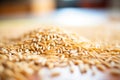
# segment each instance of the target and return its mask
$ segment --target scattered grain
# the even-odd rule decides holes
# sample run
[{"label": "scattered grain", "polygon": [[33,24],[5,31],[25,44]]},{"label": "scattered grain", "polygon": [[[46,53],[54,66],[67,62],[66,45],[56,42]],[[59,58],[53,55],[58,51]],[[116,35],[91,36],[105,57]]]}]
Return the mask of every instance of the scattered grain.
[{"label": "scattered grain", "polygon": [[[104,42],[93,42],[82,37],[80,38],[77,36],[73,34],[71,34],[60,29],[55,27],[51,28],[47,27],[48,28],[41,28],[36,30],[30,31],[30,32],[23,35],[17,39],[10,39],[4,40],[1,42],[0,43],[0,76],[4,76],[1,78],[4,80],[16,79],[14,80],[26,80],[28,75],[32,75],[36,70],[36,72],[40,70],[44,67],[51,69],[55,67],[64,67],[69,66],[71,74],[72,73],[74,72],[74,66],[78,66],[80,70],[80,73],[84,73],[91,69],[92,66],[96,66],[100,71],[104,71],[109,68],[111,74],[120,75],[120,51],[118,42],[113,44],[108,42],[109,43],[102,41]],[[52,73],[51,75],[52,77],[56,77],[60,75],[60,73]],[[93,72],[93,76],[95,74],[94,70]],[[7,78],[9,75],[9,79]],[[117,44],[117,48],[116,46]]]},{"label": "scattered grain", "polygon": [[60,73],[58,72],[53,72],[51,75],[51,77],[55,77],[60,76]]},{"label": "scattered grain", "polygon": [[116,69],[110,69],[110,71],[109,71],[111,75],[119,76],[120,74],[120,70]]},{"label": "scattered grain", "polygon": [[97,70],[104,71],[105,71],[106,68],[104,68],[106,67],[100,64],[99,64],[95,66],[99,69]]}]

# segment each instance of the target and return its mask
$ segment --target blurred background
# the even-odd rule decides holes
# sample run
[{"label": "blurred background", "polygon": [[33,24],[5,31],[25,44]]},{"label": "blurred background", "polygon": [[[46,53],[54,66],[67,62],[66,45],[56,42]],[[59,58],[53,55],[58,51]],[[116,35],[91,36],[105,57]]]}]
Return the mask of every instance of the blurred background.
[{"label": "blurred background", "polygon": [[41,25],[55,25],[71,27],[85,27],[104,26],[120,26],[120,1],[118,0],[0,0],[0,32],[1,36],[3,33],[12,33],[9,31],[11,31],[10,29],[14,27],[14,29],[22,29],[24,26],[24,30],[34,26]]}]

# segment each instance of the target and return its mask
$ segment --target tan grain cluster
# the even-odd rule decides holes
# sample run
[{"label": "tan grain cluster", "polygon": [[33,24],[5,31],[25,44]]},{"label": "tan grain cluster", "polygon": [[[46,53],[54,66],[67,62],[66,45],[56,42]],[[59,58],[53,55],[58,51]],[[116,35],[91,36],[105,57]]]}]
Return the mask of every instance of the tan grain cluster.
[{"label": "tan grain cluster", "polygon": [[[74,34],[69,33],[62,30],[58,28],[54,27],[48,27],[46,28],[41,28],[30,32],[23,35],[17,39],[11,39],[5,40],[0,42],[0,79],[5,80],[26,80],[32,75],[38,73],[39,70],[44,67],[51,69],[55,67],[64,67],[69,66],[70,68],[70,72],[73,73],[74,73],[74,67],[76,64],[79,68],[81,73],[84,73],[88,71],[88,70],[92,70],[92,67],[95,66],[98,70],[103,71],[109,69],[111,74],[120,75],[120,45],[107,44],[107,43],[92,42],[88,40],[82,38],[82,39],[78,37]],[[52,76],[54,77],[60,75],[59,73],[53,73]]]}]

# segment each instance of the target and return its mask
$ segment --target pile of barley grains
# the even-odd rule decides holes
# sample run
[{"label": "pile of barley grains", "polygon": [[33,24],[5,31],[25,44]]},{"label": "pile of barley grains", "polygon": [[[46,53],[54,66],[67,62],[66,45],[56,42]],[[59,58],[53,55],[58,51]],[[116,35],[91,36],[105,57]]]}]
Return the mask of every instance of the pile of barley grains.
[{"label": "pile of barley grains", "polygon": [[[107,43],[95,42],[90,41],[86,39],[80,38],[74,34],[69,33],[64,31],[64,30],[54,27],[48,27],[46,28],[42,28],[31,31],[30,32],[23,35],[16,39],[10,39],[3,41],[0,42],[0,79],[5,80],[28,80],[28,76],[29,77],[37,73],[41,68],[46,67],[49,69],[52,69],[56,67],[64,67],[69,66],[70,68],[70,72],[72,73],[74,72],[74,68],[73,65],[78,65],[81,73],[85,73],[94,66],[96,66],[97,69],[104,72],[107,69],[109,69],[110,74],[119,75],[120,75],[120,45],[115,45]],[[53,73],[52,76],[59,76],[59,73]]]}]

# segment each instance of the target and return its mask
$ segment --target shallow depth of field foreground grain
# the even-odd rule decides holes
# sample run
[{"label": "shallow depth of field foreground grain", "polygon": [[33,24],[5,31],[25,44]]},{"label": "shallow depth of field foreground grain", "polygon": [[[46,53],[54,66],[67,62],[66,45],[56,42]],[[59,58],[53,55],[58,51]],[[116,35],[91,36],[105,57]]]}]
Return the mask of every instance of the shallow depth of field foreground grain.
[{"label": "shallow depth of field foreground grain", "polygon": [[[74,71],[74,66],[77,66],[81,75],[82,75],[86,74],[90,69],[91,73],[92,77],[93,77],[98,73],[92,68],[96,68],[99,71],[105,74],[109,74],[112,76],[116,76],[114,77],[117,78],[112,80],[119,80],[120,76],[120,37],[116,32],[109,35],[107,31],[106,32],[102,32],[100,33],[105,33],[93,39],[92,38],[87,39],[86,37],[68,32],[62,29],[61,29],[54,27],[45,27],[37,29],[27,32],[16,39],[6,39],[0,40],[0,79],[3,80],[44,80],[44,77],[40,77],[43,76],[39,73],[41,73],[43,68],[47,68],[47,69],[51,70],[58,67],[59,68],[64,68],[68,66],[71,74],[74,74],[75,70]],[[61,75],[63,73],[55,72],[51,73],[51,77],[57,77]],[[94,33],[91,37],[95,36],[95,34]]]}]

